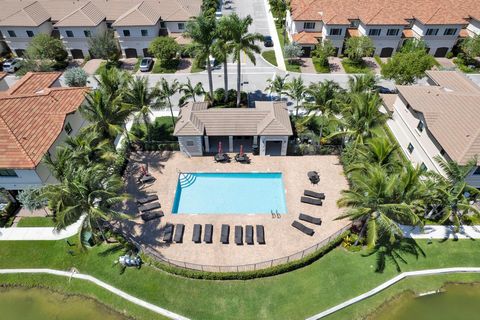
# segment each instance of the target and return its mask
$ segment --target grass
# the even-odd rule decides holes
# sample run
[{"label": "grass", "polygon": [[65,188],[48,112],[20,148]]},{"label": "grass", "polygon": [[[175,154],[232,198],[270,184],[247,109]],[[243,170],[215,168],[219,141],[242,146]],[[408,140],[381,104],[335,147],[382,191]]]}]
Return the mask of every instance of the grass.
[{"label": "grass", "polygon": [[[120,254],[113,245],[103,245],[95,247],[86,252],[76,251],[73,256],[67,253],[70,248],[65,241],[1,241],[0,246],[0,268],[52,268],[66,270],[74,267],[83,273],[87,273],[140,298],[191,318],[200,319],[301,319],[312,315],[364,292],[391,278],[398,273],[389,263],[383,273],[374,273],[376,256],[363,257],[361,252],[353,253],[340,248],[335,249],[319,260],[306,267],[280,276],[244,281],[212,281],[187,279],[165,273],[148,266],[139,269],[127,269],[122,275],[112,263]],[[404,256],[408,264],[402,265],[403,271],[456,266],[480,266],[480,256],[473,254],[478,249],[478,243],[473,240],[465,240],[453,241],[449,240],[444,242],[438,241],[429,244],[425,241],[418,242],[425,252],[426,257],[415,258],[411,256]],[[30,285],[42,285],[68,291],[79,292],[96,298],[118,310],[124,310],[139,319],[155,319],[152,313],[121,300],[103,290],[77,280],[60,279],[49,276],[37,275],[25,276],[2,276],[1,283],[14,283]],[[441,281],[416,280],[419,288],[438,285]],[[382,301],[373,299],[371,304],[368,300],[362,310],[371,309]],[[449,280],[463,279],[466,275],[448,276]],[[177,297],[189,297],[181,300]]]},{"label": "grass", "polygon": [[[165,142],[170,141],[168,142],[176,141],[176,139],[173,135],[174,128],[173,127],[172,118],[169,116],[165,116],[161,117],[157,117],[152,124],[152,127],[150,132],[151,136],[151,141],[158,141]],[[147,133],[146,128],[144,124],[134,124],[131,131],[134,135],[142,140],[146,140]]]},{"label": "grass", "polygon": [[284,32],[283,28],[279,28],[277,27],[276,29],[282,51],[282,53],[284,49],[284,45],[289,43],[288,38],[284,38]]},{"label": "grass", "polygon": [[97,75],[101,73],[106,67],[107,62],[106,61],[102,61],[99,66],[95,72],[96,75],[97,73]]},{"label": "grass", "polygon": [[324,66],[318,58],[312,58],[312,61],[314,66],[317,73],[330,73],[330,69],[329,66]]},{"label": "grass", "polygon": [[[287,71],[301,73],[300,64],[292,60],[292,61],[285,59],[285,63]],[[282,52],[284,51],[284,44],[289,44],[289,40],[287,36],[286,39],[283,34],[283,28],[276,28]]]},{"label": "grass", "polygon": [[381,58],[377,55],[375,55],[374,58],[377,64],[381,67],[383,66],[384,62],[382,62]]},{"label": "grass", "polygon": [[114,68],[112,67],[118,68],[121,66],[121,62],[119,61],[113,61],[109,62],[105,61],[102,61],[99,66],[95,72],[95,74],[99,74],[105,69]]},{"label": "grass", "polygon": [[54,226],[54,222],[52,217],[22,217],[18,223],[17,227],[52,227]]},{"label": "grass", "polygon": [[136,73],[139,69],[141,62],[143,59],[143,57],[139,57],[136,62],[133,69],[133,72]]},{"label": "grass", "polygon": [[264,51],[262,52],[262,56],[266,61],[275,66],[277,66],[277,64],[275,52],[274,50],[267,50],[269,51]]},{"label": "grass", "polygon": [[194,73],[201,72],[206,70],[205,67],[200,66],[201,64],[197,59],[193,59],[192,62],[192,64],[191,71],[189,72]]},{"label": "grass", "polygon": [[160,60],[157,59],[155,62],[151,72],[154,74],[165,73],[174,73],[178,70],[177,69],[179,63],[179,60],[173,60],[170,62],[166,64],[162,64]]},{"label": "grass", "polygon": [[300,73],[301,71],[301,64],[302,64],[301,60],[285,60],[285,63],[287,71],[294,72],[296,72]]},{"label": "grass", "polygon": [[464,59],[454,58],[456,59],[453,59],[454,64],[463,72],[466,73],[476,73],[480,72],[480,63],[477,61],[473,61],[470,65],[470,62],[468,65],[466,64]]},{"label": "grass", "polygon": [[353,63],[349,58],[345,58],[342,60],[342,64],[347,74],[348,73],[355,73],[353,74],[366,73],[371,72],[371,68],[362,60],[361,64]]}]

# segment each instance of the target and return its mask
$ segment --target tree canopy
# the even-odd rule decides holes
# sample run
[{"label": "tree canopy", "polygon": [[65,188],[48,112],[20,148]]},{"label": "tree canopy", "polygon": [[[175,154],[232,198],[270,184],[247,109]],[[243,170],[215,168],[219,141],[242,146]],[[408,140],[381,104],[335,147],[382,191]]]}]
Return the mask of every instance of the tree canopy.
[{"label": "tree canopy", "polygon": [[107,31],[93,36],[88,39],[89,51],[93,58],[103,59],[109,61],[116,61],[120,58],[120,53],[117,42],[112,31]]},{"label": "tree canopy", "polygon": [[362,36],[358,37],[351,37],[347,39],[346,43],[346,47],[344,52],[347,56],[352,62],[357,64],[361,63],[364,57],[371,56],[375,50],[373,42],[370,37],[366,36]]},{"label": "tree canopy", "polygon": [[156,58],[160,60],[163,64],[172,60],[176,58],[180,50],[180,45],[176,42],[174,38],[167,36],[161,36],[163,37],[158,37],[153,40],[150,44],[148,49],[151,54]]}]

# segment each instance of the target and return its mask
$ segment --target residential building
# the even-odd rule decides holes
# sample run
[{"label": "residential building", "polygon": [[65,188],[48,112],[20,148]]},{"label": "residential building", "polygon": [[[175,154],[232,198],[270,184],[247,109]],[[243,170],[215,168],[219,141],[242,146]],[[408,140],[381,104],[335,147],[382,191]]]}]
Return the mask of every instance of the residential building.
[{"label": "residential building", "polygon": [[[382,95],[384,108],[393,116],[387,123],[397,140],[405,156],[415,165],[444,174],[435,157],[440,156],[448,160],[452,160],[464,165],[476,155],[480,155],[480,87],[475,84],[464,75],[455,71],[427,71],[429,85],[421,86],[397,86],[398,94]],[[476,167],[467,178],[467,182],[480,189],[480,167]]]},{"label": "residential building", "polygon": [[41,161],[44,155],[48,153],[54,156],[56,147],[63,143],[68,136],[75,135],[86,123],[77,110],[83,102],[87,88],[64,88],[60,86],[59,78],[62,74],[54,71],[44,73],[28,73],[6,91],[0,92],[0,189],[13,190],[20,190],[31,187],[36,187],[56,181],[49,170]]},{"label": "residential building", "polygon": [[174,136],[178,137],[181,151],[190,156],[199,156],[210,153],[216,153],[221,146],[223,152],[239,152],[241,145],[245,152],[251,152],[258,147],[259,155],[287,155],[288,138],[293,134],[286,102],[265,102],[257,101],[254,108],[208,108],[208,102],[191,102],[182,107],[174,131]]},{"label": "residential building", "polygon": [[405,0],[392,0],[387,2],[383,0],[364,0],[360,2],[353,0],[341,0],[337,1],[323,0],[292,0],[286,18],[286,27],[290,40],[299,43],[304,49],[306,56],[319,41],[330,40],[340,55],[344,50],[345,40],[349,37],[368,36],[372,39],[375,47],[375,54],[384,57],[389,57],[402,46],[405,40],[414,38],[425,41],[431,55],[443,57],[457,44],[459,39],[480,33],[480,7],[476,0],[457,1],[449,0],[427,1]]}]

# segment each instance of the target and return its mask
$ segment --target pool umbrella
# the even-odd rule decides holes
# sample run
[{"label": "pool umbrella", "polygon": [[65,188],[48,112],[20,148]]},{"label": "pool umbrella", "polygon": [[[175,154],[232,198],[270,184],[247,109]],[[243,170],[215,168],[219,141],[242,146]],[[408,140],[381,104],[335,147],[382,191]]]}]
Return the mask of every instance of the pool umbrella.
[{"label": "pool umbrella", "polygon": [[239,152],[240,156],[243,156],[243,145],[240,145],[240,154]]},{"label": "pool umbrella", "polygon": [[222,144],[220,140],[219,142],[218,149],[218,153],[221,154],[222,152]]}]

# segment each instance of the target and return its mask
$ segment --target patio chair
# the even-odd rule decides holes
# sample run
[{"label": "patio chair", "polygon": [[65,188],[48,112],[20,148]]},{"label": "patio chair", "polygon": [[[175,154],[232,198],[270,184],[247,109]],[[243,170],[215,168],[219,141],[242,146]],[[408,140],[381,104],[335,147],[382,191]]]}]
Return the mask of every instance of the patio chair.
[{"label": "patio chair", "polygon": [[151,211],[143,213],[140,216],[142,220],[146,222],[160,218],[164,216],[164,215],[163,211],[159,210],[160,211]]},{"label": "patio chair", "polygon": [[265,237],[264,226],[262,225],[256,225],[256,233],[257,243],[260,244],[265,244]]},{"label": "patio chair", "polygon": [[136,199],[137,204],[143,205],[144,204],[152,202],[159,199],[158,196],[159,195],[153,194],[145,197]]},{"label": "patio chair", "polygon": [[247,164],[251,162],[250,158],[245,154],[241,155],[240,154],[236,154],[235,157],[235,161],[241,163],[245,163]]},{"label": "patio chair", "polygon": [[201,242],[201,238],[202,226],[201,224],[194,224],[194,226],[192,240],[195,243],[199,243]]},{"label": "patio chair", "polygon": [[220,242],[224,244],[228,244],[229,242],[229,236],[230,226],[222,223],[221,232]]},{"label": "patio chair", "polygon": [[156,178],[150,175],[144,175],[144,176],[140,178],[139,182],[143,184],[151,182],[153,182],[157,179]]},{"label": "patio chair", "polygon": [[322,204],[322,200],[314,198],[301,196],[301,202],[313,205],[321,206]]},{"label": "patio chair", "polygon": [[235,226],[235,243],[238,245],[243,245],[243,227],[241,226]]},{"label": "patio chair", "polygon": [[307,196],[320,199],[320,200],[324,200],[325,199],[325,195],[324,193],[320,193],[309,190],[304,190],[304,196]]},{"label": "patio chair", "polygon": [[168,243],[171,243],[173,238],[174,226],[173,224],[167,223],[165,227],[164,232],[163,240]]},{"label": "patio chair", "polygon": [[141,212],[150,211],[156,209],[161,208],[161,206],[159,202],[152,202],[144,205],[138,206],[138,210]]},{"label": "patio chair", "polygon": [[206,224],[205,227],[204,238],[204,242],[207,243],[212,243],[213,231],[213,225],[211,224]]},{"label": "patio chair", "polygon": [[301,223],[295,220],[291,225],[295,228],[306,234],[306,235],[313,236],[314,232],[314,230],[310,228],[307,227]]},{"label": "patio chair", "polygon": [[313,224],[320,225],[321,225],[321,218],[312,217],[312,216],[306,214],[300,213],[299,216],[299,220],[302,220]]},{"label": "patio chair", "polygon": [[309,171],[307,174],[307,175],[309,179],[312,184],[318,184],[320,181],[320,177],[318,173],[319,172],[313,171]]},{"label": "patio chair", "polygon": [[245,232],[246,230],[245,238],[247,239],[245,240],[247,244],[251,245],[255,244],[254,243],[253,226],[252,225],[248,225],[247,224]]},{"label": "patio chair", "polygon": [[222,154],[218,153],[214,155],[214,158],[215,162],[226,163],[226,162],[230,162],[230,158],[227,154],[223,153]]},{"label": "patio chair", "polygon": [[183,238],[185,226],[184,224],[177,224],[175,230],[175,234],[174,239],[175,243],[181,243],[183,242]]}]

